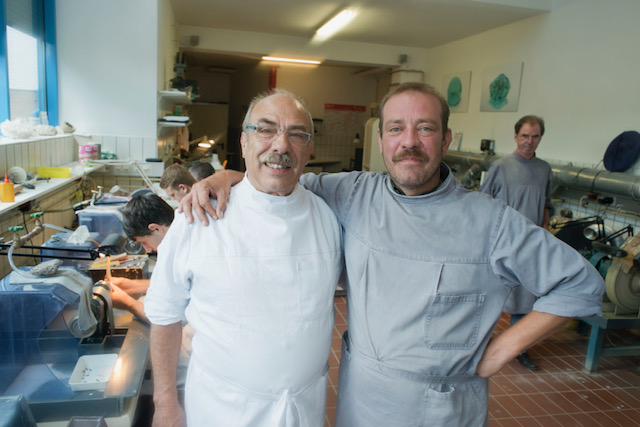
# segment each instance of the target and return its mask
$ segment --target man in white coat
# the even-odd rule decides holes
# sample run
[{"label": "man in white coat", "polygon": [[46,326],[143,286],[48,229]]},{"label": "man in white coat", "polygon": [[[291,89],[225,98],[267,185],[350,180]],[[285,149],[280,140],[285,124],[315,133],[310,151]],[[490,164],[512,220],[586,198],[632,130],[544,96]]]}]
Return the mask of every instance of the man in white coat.
[{"label": "man in white coat", "polygon": [[[287,92],[276,91],[253,99],[244,121],[241,143],[247,171],[243,181],[232,190],[227,208],[230,215],[208,227],[198,223],[189,225],[183,215],[178,214],[163,241],[145,304],[146,313],[151,322],[151,354],[154,377],[154,425],[183,425],[185,421],[190,426],[220,425],[237,426],[323,426],[325,417],[326,381],[333,324],[333,297],[341,266],[341,232],[334,214],[324,201],[297,184],[312,150],[313,126],[311,116],[299,100]],[[178,402],[175,380],[176,364],[180,346],[181,322],[185,317],[195,330],[191,359],[185,389],[184,414]]]}]

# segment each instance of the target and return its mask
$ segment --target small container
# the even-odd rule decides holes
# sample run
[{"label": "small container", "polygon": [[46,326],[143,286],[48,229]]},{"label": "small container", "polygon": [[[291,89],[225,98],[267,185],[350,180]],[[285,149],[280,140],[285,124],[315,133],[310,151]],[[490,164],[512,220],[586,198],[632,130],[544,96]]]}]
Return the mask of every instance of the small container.
[{"label": "small container", "polygon": [[5,177],[4,181],[0,185],[0,202],[5,203],[11,203],[15,202],[14,183],[8,180],[7,172],[5,172]]},{"label": "small container", "polygon": [[105,420],[103,416],[82,416],[78,417],[74,416],[71,419],[67,427],[108,427]]},{"label": "small container", "polygon": [[110,378],[116,364],[118,358],[118,354],[102,354],[100,355],[89,355],[81,356],[78,360],[69,380],[69,384],[74,391],[93,390],[104,391]]},{"label": "small container", "polygon": [[100,159],[101,157],[101,145],[96,143],[86,143],[88,144],[79,145],[79,161],[87,160]]}]

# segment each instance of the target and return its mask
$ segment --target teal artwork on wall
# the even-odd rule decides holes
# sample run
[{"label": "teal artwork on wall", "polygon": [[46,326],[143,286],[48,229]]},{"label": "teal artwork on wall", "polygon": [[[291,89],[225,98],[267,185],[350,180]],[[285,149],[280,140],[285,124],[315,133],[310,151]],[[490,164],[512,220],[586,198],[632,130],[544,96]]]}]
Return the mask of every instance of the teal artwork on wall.
[{"label": "teal artwork on wall", "polygon": [[518,111],[519,100],[523,63],[516,63],[484,69],[480,111],[489,112],[514,112]]},{"label": "teal artwork on wall", "polygon": [[447,94],[447,98],[449,106],[455,106],[459,104],[461,99],[462,84],[459,77],[456,76],[450,80],[448,87]]},{"label": "teal artwork on wall", "polygon": [[469,71],[447,74],[443,77],[442,92],[446,94],[447,100],[451,113],[468,112],[469,93],[471,72]]},{"label": "teal artwork on wall", "polygon": [[499,109],[506,105],[508,101],[507,97],[511,88],[509,78],[505,74],[501,73],[491,82],[490,87],[490,97],[489,102],[494,109]]}]

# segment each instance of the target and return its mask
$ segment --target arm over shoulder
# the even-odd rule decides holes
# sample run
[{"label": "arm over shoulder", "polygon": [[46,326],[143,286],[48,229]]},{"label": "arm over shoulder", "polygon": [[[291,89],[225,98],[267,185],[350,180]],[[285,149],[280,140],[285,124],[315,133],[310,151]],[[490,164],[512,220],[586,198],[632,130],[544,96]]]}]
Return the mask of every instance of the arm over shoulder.
[{"label": "arm over shoulder", "polygon": [[347,172],[343,173],[322,173],[318,175],[310,173],[304,174],[300,179],[300,184],[310,191],[323,199],[331,208],[339,218],[348,210],[351,200],[351,196],[356,188],[358,181],[370,173],[362,172]]}]

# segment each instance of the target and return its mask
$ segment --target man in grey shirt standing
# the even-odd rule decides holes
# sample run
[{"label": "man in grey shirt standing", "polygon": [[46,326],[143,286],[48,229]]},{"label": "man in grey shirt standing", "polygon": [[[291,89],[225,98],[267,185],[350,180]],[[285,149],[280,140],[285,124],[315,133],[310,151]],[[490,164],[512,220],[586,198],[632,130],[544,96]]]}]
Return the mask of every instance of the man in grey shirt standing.
[{"label": "man in grey shirt standing", "polygon": [[[549,220],[549,210],[552,206],[550,198],[552,172],[549,164],[534,155],[544,133],[545,127],[543,119],[534,115],[526,115],[516,122],[514,139],[517,146],[515,152],[492,163],[482,184],[479,191],[486,193],[497,199],[503,200],[506,204],[521,213],[535,224],[544,228],[548,228]],[[513,325],[532,309],[536,296],[519,285],[512,292],[504,307],[504,311],[511,314],[511,324]],[[539,366],[530,357],[526,350],[515,358],[523,366],[531,370],[538,370]]]}]

